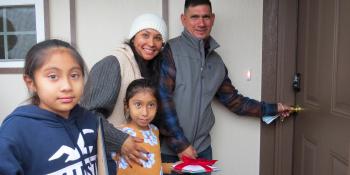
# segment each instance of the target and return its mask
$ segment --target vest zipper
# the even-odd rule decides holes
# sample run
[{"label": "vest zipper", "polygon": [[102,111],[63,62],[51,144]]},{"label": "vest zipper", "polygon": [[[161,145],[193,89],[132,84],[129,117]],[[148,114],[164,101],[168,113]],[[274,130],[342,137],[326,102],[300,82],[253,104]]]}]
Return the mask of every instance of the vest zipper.
[{"label": "vest zipper", "polygon": [[200,52],[201,60],[200,77],[200,84],[199,95],[200,93],[199,102],[199,107],[198,105],[199,111],[198,109],[199,113],[197,115],[196,121],[195,123],[194,132],[192,144],[194,147],[194,145],[198,131],[198,127],[201,115],[201,111],[202,97],[201,97],[203,89],[203,71],[205,67],[205,56],[204,47],[204,43],[202,40],[200,43]]}]

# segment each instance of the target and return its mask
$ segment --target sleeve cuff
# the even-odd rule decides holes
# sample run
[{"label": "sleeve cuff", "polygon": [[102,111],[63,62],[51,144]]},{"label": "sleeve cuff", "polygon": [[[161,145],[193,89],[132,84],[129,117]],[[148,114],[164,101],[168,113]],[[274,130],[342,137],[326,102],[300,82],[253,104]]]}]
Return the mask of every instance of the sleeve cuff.
[{"label": "sleeve cuff", "polygon": [[172,150],[177,154],[182,152],[183,151],[189,146],[191,145],[187,139],[185,138],[184,138],[180,140],[175,139],[171,138],[169,138],[168,145],[171,149]]},{"label": "sleeve cuff", "polygon": [[122,146],[124,142],[128,137],[129,135],[117,129],[105,119],[103,119],[104,131],[105,138],[106,150],[108,152],[120,152]]},{"label": "sleeve cuff", "polygon": [[263,106],[262,116],[268,116],[266,115],[270,116],[277,115],[278,113],[277,108],[277,104],[271,104],[263,102],[262,108]]}]

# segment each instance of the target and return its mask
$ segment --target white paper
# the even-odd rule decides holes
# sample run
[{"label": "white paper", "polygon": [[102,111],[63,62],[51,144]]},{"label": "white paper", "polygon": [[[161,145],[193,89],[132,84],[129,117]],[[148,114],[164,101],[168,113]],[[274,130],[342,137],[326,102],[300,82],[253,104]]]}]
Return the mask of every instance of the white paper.
[{"label": "white paper", "polygon": [[278,119],[278,115],[274,115],[276,116],[263,116],[262,120],[267,124],[269,124],[273,122],[277,117]]},{"label": "white paper", "polygon": [[[183,173],[189,173],[193,174],[198,173],[202,173],[206,172],[204,168],[202,166],[196,165],[189,165],[185,166],[182,170]],[[213,172],[219,171],[220,170],[216,167],[212,166],[207,166],[213,169]],[[173,165],[174,168],[177,165]]]}]

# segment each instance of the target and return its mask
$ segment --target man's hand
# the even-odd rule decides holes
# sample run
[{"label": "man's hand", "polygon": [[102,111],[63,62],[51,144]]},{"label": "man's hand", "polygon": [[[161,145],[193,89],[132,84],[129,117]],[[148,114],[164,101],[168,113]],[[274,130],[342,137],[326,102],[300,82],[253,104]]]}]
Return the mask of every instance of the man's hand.
[{"label": "man's hand", "polygon": [[277,103],[278,111],[279,116],[281,117],[281,121],[285,120],[284,119],[284,118],[289,117],[292,110],[292,108],[288,105],[280,103]]},{"label": "man's hand", "polygon": [[147,161],[147,158],[141,154],[143,153],[148,154],[148,152],[137,143],[143,143],[143,139],[138,138],[129,136],[125,141],[122,146],[121,150],[121,154],[130,166],[132,161],[138,164],[142,165],[141,161],[138,159],[142,159],[146,161]]},{"label": "man's hand", "polygon": [[178,153],[178,156],[181,161],[182,156],[184,156],[194,159],[196,159],[197,155],[197,152],[196,151],[192,146],[191,144],[190,146],[188,146],[185,150],[180,153]]}]

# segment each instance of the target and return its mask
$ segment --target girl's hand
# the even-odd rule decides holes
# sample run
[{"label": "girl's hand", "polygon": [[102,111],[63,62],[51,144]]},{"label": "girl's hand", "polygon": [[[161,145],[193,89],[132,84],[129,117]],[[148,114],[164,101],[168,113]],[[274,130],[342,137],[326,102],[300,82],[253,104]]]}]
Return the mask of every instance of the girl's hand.
[{"label": "girl's hand", "polygon": [[138,138],[129,136],[125,141],[122,146],[121,150],[121,154],[130,166],[131,166],[131,162],[135,162],[136,163],[142,165],[141,161],[138,159],[142,159],[146,161],[147,161],[147,158],[140,153],[144,153],[146,154],[148,153],[145,149],[138,145],[138,143],[142,143],[143,141],[143,139]]}]

